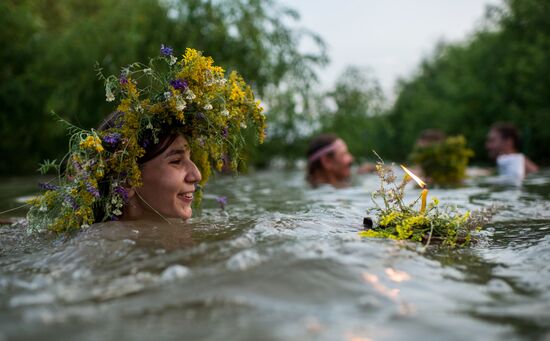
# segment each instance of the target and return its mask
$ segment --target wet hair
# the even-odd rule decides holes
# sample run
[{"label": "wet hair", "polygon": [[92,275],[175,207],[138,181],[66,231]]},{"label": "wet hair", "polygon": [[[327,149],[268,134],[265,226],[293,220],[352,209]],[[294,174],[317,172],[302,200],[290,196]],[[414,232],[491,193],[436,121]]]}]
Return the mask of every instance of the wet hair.
[{"label": "wet hair", "polygon": [[[306,154],[307,159],[321,149],[326,147],[335,142],[339,138],[334,134],[326,133],[319,135],[310,141]],[[319,159],[307,163],[307,171],[306,180],[311,184],[313,184],[315,175],[319,172],[323,170],[323,166],[319,157]],[[334,152],[330,152],[326,154],[332,157],[334,154]]]},{"label": "wet hair", "polygon": [[520,134],[517,128],[513,123],[509,122],[497,122],[491,126],[491,130],[494,130],[498,132],[502,139],[512,139],[513,144],[515,149],[519,151],[521,146]]},{"label": "wet hair", "polygon": [[[138,144],[145,149],[145,153],[137,161],[139,166],[153,159],[164,152],[174,141],[180,134],[179,132],[175,132],[171,127],[160,127],[160,131],[156,136],[156,140],[149,129],[139,138]],[[124,114],[123,112],[117,111],[107,116],[103,122],[98,127],[98,131],[106,130],[121,125],[121,119]],[[100,204],[93,207],[94,214],[94,218],[96,222],[105,220],[105,216],[104,205]],[[98,184],[98,189],[101,197],[106,197],[110,189],[111,185],[108,181],[103,181]]]},{"label": "wet hair", "polygon": [[[145,149],[145,154],[137,160],[140,166],[146,162],[151,160],[165,151],[180,134],[175,132],[169,127],[160,127],[160,132],[154,137],[150,130],[146,130],[144,134],[140,136],[138,143]],[[100,131],[109,129],[118,126],[124,112],[117,111],[110,114],[98,127]]]}]

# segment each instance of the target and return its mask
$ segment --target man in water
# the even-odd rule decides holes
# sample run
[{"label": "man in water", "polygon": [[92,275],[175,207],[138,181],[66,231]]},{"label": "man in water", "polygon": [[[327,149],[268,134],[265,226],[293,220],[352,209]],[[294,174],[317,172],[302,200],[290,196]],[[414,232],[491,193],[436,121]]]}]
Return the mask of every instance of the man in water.
[{"label": "man in water", "polygon": [[312,140],[309,145],[307,152],[307,173],[306,180],[314,187],[324,184],[329,184],[337,188],[345,187],[349,185],[349,181],[351,174],[351,168],[354,158],[350,153],[345,142],[333,134],[321,134]]},{"label": "man in water", "polygon": [[490,157],[496,160],[498,173],[505,180],[514,184],[519,185],[526,175],[538,171],[538,166],[529,159],[519,152],[520,146],[520,138],[518,130],[512,123],[496,123],[491,128],[487,136],[485,146]]}]

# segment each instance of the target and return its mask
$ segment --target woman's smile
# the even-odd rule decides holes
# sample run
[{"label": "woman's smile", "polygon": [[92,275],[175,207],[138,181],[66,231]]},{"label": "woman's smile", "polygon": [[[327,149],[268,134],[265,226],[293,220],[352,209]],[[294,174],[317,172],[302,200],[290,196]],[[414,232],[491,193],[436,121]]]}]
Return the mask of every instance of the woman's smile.
[{"label": "woman's smile", "polygon": [[176,194],[178,195],[176,196],[185,203],[187,204],[191,204],[193,200],[194,196],[193,192],[184,192]]}]

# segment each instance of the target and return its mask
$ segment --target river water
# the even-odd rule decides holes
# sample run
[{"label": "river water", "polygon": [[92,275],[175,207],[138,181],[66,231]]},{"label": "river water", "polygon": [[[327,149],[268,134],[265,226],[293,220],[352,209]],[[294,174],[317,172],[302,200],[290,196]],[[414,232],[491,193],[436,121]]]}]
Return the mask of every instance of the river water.
[{"label": "river water", "polygon": [[[95,226],[72,237],[28,236],[21,227],[0,226],[0,340],[59,339],[97,340],[131,339],[136,340],[392,340],[414,339],[431,340],[538,340],[550,340],[550,171],[544,171],[526,180],[521,188],[491,187],[478,179],[459,189],[429,190],[444,204],[455,204],[461,209],[477,209],[497,203],[502,207],[491,223],[480,232],[478,244],[454,251],[431,245],[426,250],[416,243],[359,238],[358,234],[366,209],[371,205],[370,192],[378,187],[378,177],[370,175],[355,179],[356,185],[348,189],[336,190],[330,188],[308,189],[299,171],[269,171],[238,177],[218,177],[208,184],[202,207],[186,224],[141,222],[128,227],[113,223]],[[5,179],[0,184],[0,209],[15,206],[17,198],[34,193],[35,179]],[[227,196],[227,208],[222,211],[215,199],[220,196]],[[408,199],[415,200],[420,191],[411,186],[407,191]],[[14,212],[11,217],[25,214]]]}]

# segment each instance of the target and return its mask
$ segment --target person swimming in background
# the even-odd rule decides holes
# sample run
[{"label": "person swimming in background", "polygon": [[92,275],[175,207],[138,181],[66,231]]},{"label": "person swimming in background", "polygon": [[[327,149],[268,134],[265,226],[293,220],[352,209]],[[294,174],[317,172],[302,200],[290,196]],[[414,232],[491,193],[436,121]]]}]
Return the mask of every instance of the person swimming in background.
[{"label": "person swimming in background", "polygon": [[466,178],[472,174],[468,167],[469,159],[474,156],[474,151],[468,148],[466,138],[461,135],[448,136],[442,131],[435,129],[427,129],[422,131],[416,142],[414,147],[409,156],[409,160],[414,164],[415,174],[419,175],[428,184],[433,185],[449,187],[461,185]]},{"label": "person swimming in background", "polygon": [[311,141],[307,150],[307,174],[306,179],[312,187],[317,187],[323,184],[328,184],[337,188],[348,187],[351,174],[351,167],[354,159],[344,141],[333,134],[320,134]]},{"label": "person swimming in background", "polygon": [[427,147],[437,143],[442,143],[447,138],[446,134],[442,131],[438,129],[424,129],[420,134],[418,138],[415,143],[416,148],[417,147]]},{"label": "person swimming in background", "polygon": [[487,136],[485,146],[490,158],[495,159],[497,166],[497,171],[500,177],[507,183],[519,185],[527,174],[533,173],[538,171],[539,167],[528,158],[519,152],[521,143],[519,133],[517,128],[514,124],[506,122],[499,122],[493,124]]},{"label": "person swimming in background", "polygon": [[[415,151],[432,146],[436,144],[443,143],[447,137],[445,133],[438,129],[424,129],[419,135],[415,142],[413,149],[409,158],[411,158],[411,154],[414,158]],[[422,177],[426,176],[426,173],[420,164],[415,164],[410,166],[411,171],[415,174]],[[429,182],[430,182],[430,179],[423,179]]]}]

